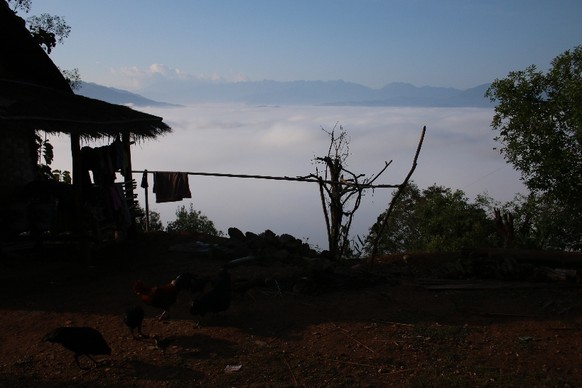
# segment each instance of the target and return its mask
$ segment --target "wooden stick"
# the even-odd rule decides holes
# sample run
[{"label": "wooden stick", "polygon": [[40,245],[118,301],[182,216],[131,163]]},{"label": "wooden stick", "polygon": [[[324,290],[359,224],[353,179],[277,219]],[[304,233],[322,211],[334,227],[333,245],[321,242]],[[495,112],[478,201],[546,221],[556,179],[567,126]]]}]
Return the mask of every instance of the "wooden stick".
[{"label": "wooden stick", "polygon": [[332,324],[338,329],[342,330],[347,336],[360,345],[368,350],[373,353],[377,353],[375,351],[361,342],[355,338],[346,330],[338,326],[334,323]]},{"label": "wooden stick", "polygon": [[389,321],[379,321],[380,323],[394,325],[404,326],[413,327],[416,325],[414,324],[404,323]]},{"label": "wooden stick", "polygon": [[505,313],[485,312],[486,313],[482,313],[482,315],[489,316],[493,316],[512,317],[517,317],[534,318],[538,316],[538,315],[525,314]]},{"label": "wooden stick", "polygon": [[295,386],[299,386],[298,382],[285,356],[283,354],[283,359],[291,375],[293,381],[293,385]]},{"label": "wooden stick", "polygon": [[[353,362],[349,361],[339,360],[329,359],[328,357],[327,361],[332,361],[334,362],[347,364],[365,367],[380,368],[384,367],[382,365],[365,364],[361,363]],[[390,372],[386,372],[389,374],[393,374],[405,372],[414,370],[414,368],[409,368],[407,369],[395,370]]]},{"label": "wooden stick", "polygon": [[330,361],[347,364],[365,367],[369,367],[378,368],[382,367],[381,365],[365,364],[356,362],[340,360],[330,359],[329,358],[326,360]]}]

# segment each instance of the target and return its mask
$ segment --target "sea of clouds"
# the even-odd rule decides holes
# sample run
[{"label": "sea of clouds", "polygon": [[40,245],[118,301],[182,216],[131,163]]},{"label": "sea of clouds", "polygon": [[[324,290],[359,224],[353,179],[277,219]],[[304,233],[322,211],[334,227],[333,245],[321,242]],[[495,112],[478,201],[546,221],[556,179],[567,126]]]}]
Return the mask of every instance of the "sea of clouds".
[{"label": "sea of clouds", "polygon": [[[400,184],[410,170],[423,125],[428,129],[412,180],[422,189],[435,183],[450,188],[463,190],[471,200],[481,193],[486,193],[498,201],[509,201],[519,192],[525,192],[518,175],[494,148],[500,145],[494,141],[495,133],[490,126],[494,110],[483,108],[397,108],[375,107],[271,106],[253,106],[241,104],[202,104],[193,106],[170,108],[136,108],[160,116],[173,128],[173,132],[154,140],[135,144],[132,149],[133,170],[203,172],[284,176],[306,176],[316,171],[315,157],[327,155],[329,145],[328,131],[340,124],[350,137],[349,152],[346,167],[353,172],[369,177],[378,173],[387,161],[393,162],[375,183],[382,184]],[[215,223],[216,228],[226,233],[229,227],[259,233],[269,229],[278,234],[288,233],[321,249],[327,248],[325,225],[317,183],[215,177],[190,176],[189,181],[192,197],[181,202],[156,203],[150,174],[149,208],[160,213],[164,226],[175,218],[176,209],[183,205],[189,208],[190,203]],[[380,213],[386,209],[393,191],[389,189],[367,190],[353,223],[351,235],[364,237]],[[60,136],[52,139],[56,154],[53,168],[71,169],[69,137]],[[138,201],[145,208],[144,191],[139,186],[142,174],[136,173],[134,177],[138,184]],[[90,143],[95,147],[104,143]]]}]

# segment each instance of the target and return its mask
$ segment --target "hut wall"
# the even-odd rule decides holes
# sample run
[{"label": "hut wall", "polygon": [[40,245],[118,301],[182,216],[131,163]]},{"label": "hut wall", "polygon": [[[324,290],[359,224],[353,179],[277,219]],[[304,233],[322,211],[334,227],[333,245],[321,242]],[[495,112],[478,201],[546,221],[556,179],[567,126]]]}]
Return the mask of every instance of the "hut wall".
[{"label": "hut wall", "polygon": [[34,180],[35,176],[36,158],[36,153],[34,147],[34,131],[30,130],[2,130],[2,136],[0,136],[0,172],[1,176],[0,183],[0,199],[6,199],[14,194],[14,190],[20,188],[21,186]]},{"label": "hut wall", "polygon": [[28,214],[26,201],[21,198],[21,190],[24,185],[34,180],[36,162],[34,146],[34,131],[18,130],[9,130],[3,129],[0,139],[0,232],[20,232],[26,229],[28,224]]}]

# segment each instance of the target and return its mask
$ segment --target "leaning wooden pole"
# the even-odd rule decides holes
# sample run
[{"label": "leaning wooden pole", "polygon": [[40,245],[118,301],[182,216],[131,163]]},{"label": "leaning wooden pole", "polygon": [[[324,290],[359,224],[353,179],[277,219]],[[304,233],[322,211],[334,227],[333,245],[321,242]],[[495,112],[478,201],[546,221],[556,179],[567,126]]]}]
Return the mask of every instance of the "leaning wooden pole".
[{"label": "leaning wooden pole", "polygon": [[413,162],[410,170],[406,177],[402,183],[398,188],[396,193],[393,197],[390,203],[389,207],[385,213],[380,223],[380,226],[377,232],[373,242],[372,249],[372,257],[376,256],[378,252],[378,247],[382,234],[383,234],[395,204],[398,200],[409,181],[417,166],[418,159],[423,143],[426,131],[426,126],[424,126],[422,130],[421,134]]}]

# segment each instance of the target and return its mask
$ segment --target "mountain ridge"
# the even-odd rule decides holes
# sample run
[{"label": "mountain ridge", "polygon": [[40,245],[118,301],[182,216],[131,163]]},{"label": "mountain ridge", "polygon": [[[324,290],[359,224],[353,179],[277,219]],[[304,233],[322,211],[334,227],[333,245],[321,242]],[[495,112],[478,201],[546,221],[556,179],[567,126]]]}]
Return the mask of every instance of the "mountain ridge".
[{"label": "mountain ridge", "polygon": [[449,87],[415,86],[409,83],[399,82],[390,83],[379,89],[370,88],[360,84],[340,80],[332,81],[278,81],[265,80],[231,83],[207,82],[167,82],[156,82],[135,92],[104,86],[88,82],[82,82],[78,94],[112,103],[139,106],[170,107],[195,103],[224,102],[258,104],[343,106],[428,107],[470,107],[489,108],[494,106],[484,95],[490,84],[484,84],[464,90]]},{"label": "mountain ridge", "polygon": [[75,92],[80,95],[105,101],[113,104],[142,106],[163,107],[180,106],[179,104],[175,104],[157,101],[145,97],[139,94],[130,92],[126,90],[100,85],[95,83],[82,81],[79,88]]}]

